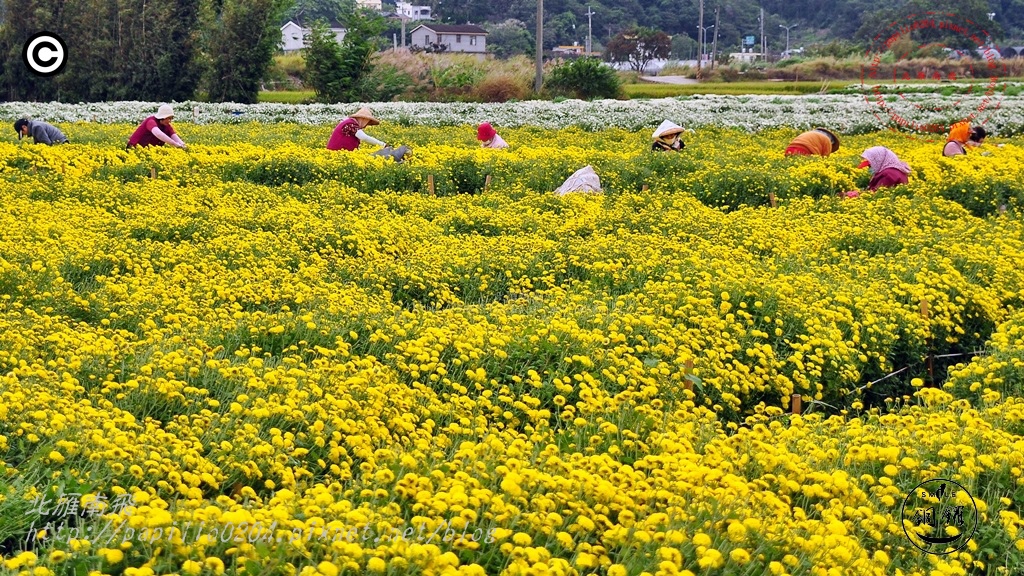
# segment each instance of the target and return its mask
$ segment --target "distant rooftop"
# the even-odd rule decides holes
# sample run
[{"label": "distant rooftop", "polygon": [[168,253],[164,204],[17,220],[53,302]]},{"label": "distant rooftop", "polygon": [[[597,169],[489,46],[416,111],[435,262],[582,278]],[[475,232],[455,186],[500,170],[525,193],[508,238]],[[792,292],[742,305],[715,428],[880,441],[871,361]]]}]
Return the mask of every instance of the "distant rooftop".
[{"label": "distant rooftop", "polygon": [[487,31],[481,27],[476,25],[455,25],[433,24],[422,24],[422,26],[439,33],[452,34],[487,34]]}]

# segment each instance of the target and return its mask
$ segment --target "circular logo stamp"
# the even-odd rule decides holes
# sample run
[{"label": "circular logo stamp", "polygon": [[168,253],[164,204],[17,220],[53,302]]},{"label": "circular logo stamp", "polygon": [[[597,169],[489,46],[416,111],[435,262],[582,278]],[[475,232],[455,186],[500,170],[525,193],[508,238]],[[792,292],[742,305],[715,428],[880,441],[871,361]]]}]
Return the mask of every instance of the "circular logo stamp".
[{"label": "circular logo stamp", "polygon": [[[975,125],[985,125],[990,119],[991,111],[999,108],[1005,87],[998,79],[1006,76],[1006,67],[997,48],[990,43],[990,35],[984,27],[974,21],[945,12],[924,12],[890,23],[885,30],[874,37],[867,52],[868,64],[862,67],[862,86],[866,87],[865,99],[875,117],[885,126],[896,131],[909,131],[919,133],[946,134],[953,124],[965,121]],[[962,94],[957,94],[958,88],[935,88],[931,96],[923,95],[909,83],[915,81],[942,83],[967,82]],[[933,56],[928,65],[918,64],[929,60],[915,58],[921,54]],[[934,65],[936,55],[942,63]]]},{"label": "circular logo stamp", "polygon": [[63,39],[55,33],[43,31],[35,34],[28,39],[23,47],[22,58],[29,71],[38,76],[47,77],[59,74],[67,64],[67,46]]},{"label": "circular logo stamp", "polygon": [[941,555],[953,553],[965,547],[976,531],[979,517],[976,503],[972,496],[963,486],[949,479],[937,478],[920,483],[908,494],[901,510],[901,524],[908,539],[919,549],[928,554]]}]

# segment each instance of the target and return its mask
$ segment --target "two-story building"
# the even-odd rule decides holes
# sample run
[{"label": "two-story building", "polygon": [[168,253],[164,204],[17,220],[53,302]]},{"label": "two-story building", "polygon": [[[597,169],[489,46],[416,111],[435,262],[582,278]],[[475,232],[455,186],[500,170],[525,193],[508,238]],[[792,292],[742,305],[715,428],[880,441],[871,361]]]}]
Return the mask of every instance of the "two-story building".
[{"label": "two-story building", "polygon": [[411,46],[425,48],[437,45],[444,45],[447,52],[458,52],[482,54],[486,52],[486,41],[487,31],[477,25],[459,25],[421,24],[412,30],[410,34],[411,40]]},{"label": "two-story building", "polygon": [[[282,39],[280,46],[282,50],[285,54],[295,53],[301,50],[305,47],[305,40],[311,32],[310,28],[304,27],[293,21],[289,21],[281,27]],[[330,29],[339,45],[343,41],[346,31],[339,22],[330,22]]]}]

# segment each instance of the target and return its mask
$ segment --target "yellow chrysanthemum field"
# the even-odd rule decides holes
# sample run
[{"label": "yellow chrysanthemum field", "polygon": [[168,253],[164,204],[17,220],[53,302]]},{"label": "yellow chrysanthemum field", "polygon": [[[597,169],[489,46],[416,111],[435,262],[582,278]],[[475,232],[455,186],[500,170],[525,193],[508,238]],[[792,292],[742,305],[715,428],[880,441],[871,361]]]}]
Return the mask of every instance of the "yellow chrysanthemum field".
[{"label": "yellow chrysanthemum field", "polygon": [[[22,576],[200,574],[335,576],[339,574],[866,575],[1021,574],[1024,569],[1024,222],[1024,140],[999,137],[963,158],[941,158],[941,144],[884,132],[845,137],[841,151],[827,159],[782,157],[791,128],[752,133],[709,127],[688,135],[682,154],[649,153],[649,131],[508,128],[509,150],[481,150],[472,127],[375,126],[375,136],[414,146],[408,162],[322,150],[332,126],[180,124],[188,149],[122,150],[131,125],[59,124],[74,143],[57,147],[0,142],[0,573]],[[918,484],[945,478],[974,496],[977,526],[964,547],[944,555],[917,548],[905,503]],[[909,185],[842,201],[839,193],[867,184],[858,154],[876,143],[890,147],[914,169]],[[601,177],[604,194],[552,194],[565,177],[589,163]],[[802,395],[802,415],[792,414],[791,395]]]}]

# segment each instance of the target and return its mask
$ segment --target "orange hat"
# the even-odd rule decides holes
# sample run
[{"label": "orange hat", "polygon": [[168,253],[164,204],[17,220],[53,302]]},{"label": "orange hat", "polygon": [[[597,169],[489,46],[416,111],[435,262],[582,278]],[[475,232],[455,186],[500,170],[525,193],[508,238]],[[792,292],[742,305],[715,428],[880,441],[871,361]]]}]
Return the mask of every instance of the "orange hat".
[{"label": "orange hat", "polygon": [[949,135],[946,142],[955,141],[960,143],[964,143],[969,139],[970,133],[970,123],[966,121],[962,121],[951,126]]}]

